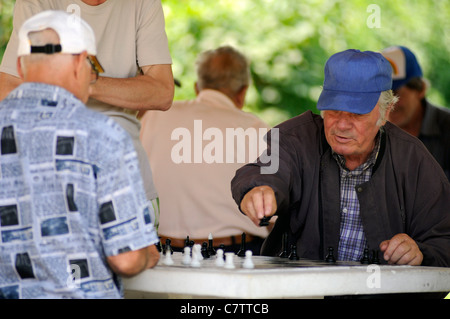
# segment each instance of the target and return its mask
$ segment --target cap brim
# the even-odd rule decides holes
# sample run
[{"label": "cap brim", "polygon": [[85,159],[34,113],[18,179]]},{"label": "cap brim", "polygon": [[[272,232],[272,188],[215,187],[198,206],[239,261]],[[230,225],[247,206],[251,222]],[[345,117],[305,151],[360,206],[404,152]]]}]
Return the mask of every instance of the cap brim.
[{"label": "cap brim", "polygon": [[366,114],[371,112],[376,105],[379,99],[381,92],[345,92],[326,90],[324,89],[321,94],[318,101],[317,106],[318,110],[322,111],[331,110],[348,112],[358,114]]},{"label": "cap brim", "polygon": [[392,86],[392,90],[396,90],[405,85],[408,81],[408,79],[404,79],[400,80],[393,80]]}]

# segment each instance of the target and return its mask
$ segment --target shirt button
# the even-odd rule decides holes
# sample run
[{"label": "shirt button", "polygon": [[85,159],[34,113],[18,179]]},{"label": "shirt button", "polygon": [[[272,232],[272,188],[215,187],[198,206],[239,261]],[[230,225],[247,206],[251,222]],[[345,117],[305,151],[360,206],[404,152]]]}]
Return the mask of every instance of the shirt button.
[{"label": "shirt button", "polygon": [[363,188],[362,187],[358,187],[357,189],[357,193],[358,191],[359,193],[363,191]]},{"label": "shirt button", "polygon": [[343,208],[343,212],[346,213],[348,212],[347,208]]}]

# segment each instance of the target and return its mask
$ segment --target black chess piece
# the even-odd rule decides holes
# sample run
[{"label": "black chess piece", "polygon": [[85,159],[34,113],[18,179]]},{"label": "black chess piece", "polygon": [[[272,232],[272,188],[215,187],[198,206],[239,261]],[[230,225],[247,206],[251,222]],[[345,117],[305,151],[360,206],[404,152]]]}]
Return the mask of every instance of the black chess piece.
[{"label": "black chess piece", "polygon": [[288,249],[288,234],[286,233],[284,233],[282,237],[282,250],[280,254],[279,255],[280,258],[288,258],[289,256],[287,249]]},{"label": "black chess piece", "polygon": [[162,251],[162,246],[160,240],[155,244],[155,245],[159,253],[163,252]]},{"label": "black chess piece", "polygon": [[244,233],[242,233],[241,238],[241,246],[238,252],[237,253],[238,256],[241,257],[245,257],[246,245],[246,234]]},{"label": "black chess piece", "polygon": [[299,260],[299,258],[297,254],[297,249],[296,245],[291,245],[291,249],[289,257],[290,260]]},{"label": "black chess piece", "polygon": [[269,221],[271,218],[271,216],[264,216],[260,221],[259,226],[264,227],[264,226],[268,226],[269,225]]},{"label": "black chess piece", "polygon": [[208,247],[206,246],[208,246],[207,242],[203,242],[202,245],[201,249],[201,253],[204,259],[205,258],[210,258],[210,256],[208,252]]},{"label": "black chess piece", "polygon": [[167,238],[164,246],[163,249],[163,254],[164,256],[169,249],[172,255],[173,254],[173,250],[171,246],[171,239]]},{"label": "black chess piece", "polygon": [[189,247],[189,245],[190,241],[189,236],[187,236],[184,243],[184,247],[182,248]]},{"label": "black chess piece", "polygon": [[363,252],[363,256],[360,261],[362,265],[363,264],[370,264],[369,251],[366,247]]},{"label": "black chess piece", "polygon": [[212,256],[216,255],[216,252],[213,246],[213,239],[211,234],[208,239],[208,252],[210,256]]},{"label": "black chess piece", "polygon": [[333,247],[329,247],[328,249],[328,253],[326,257],[325,261],[329,263],[335,263],[336,261],[335,257],[334,256],[334,251]]},{"label": "black chess piece", "polygon": [[379,251],[377,250],[372,250],[372,258],[371,263],[374,264],[380,264],[379,255]]}]

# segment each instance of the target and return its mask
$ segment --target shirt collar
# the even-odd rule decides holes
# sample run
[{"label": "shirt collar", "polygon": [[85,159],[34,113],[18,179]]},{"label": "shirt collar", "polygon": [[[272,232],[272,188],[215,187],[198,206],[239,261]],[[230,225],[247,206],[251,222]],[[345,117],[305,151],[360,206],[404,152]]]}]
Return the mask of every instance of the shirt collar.
[{"label": "shirt collar", "polygon": [[213,107],[222,108],[226,108],[237,109],[236,105],[233,102],[228,96],[221,92],[216,90],[210,89],[204,89],[202,90],[201,90],[196,99],[198,102],[213,106]]},{"label": "shirt collar", "polygon": [[7,98],[10,99],[22,98],[25,99],[29,98],[36,99],[41,99],[41,105],[46,106],[57,106],[61,102],[66,100],[77,101],[84,106],[84,104],[70,92],[63,88],[58,86],[43,83],[33,82],[25,82],[20,85],[9,94]]}]

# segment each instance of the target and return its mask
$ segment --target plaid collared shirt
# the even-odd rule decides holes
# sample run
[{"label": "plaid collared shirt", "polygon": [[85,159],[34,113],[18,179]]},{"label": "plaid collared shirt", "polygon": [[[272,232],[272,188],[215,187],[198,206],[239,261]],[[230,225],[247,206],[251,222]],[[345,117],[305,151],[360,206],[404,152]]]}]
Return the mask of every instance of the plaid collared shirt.
[{"label": "plaid collared shirt", "polygon": [[340,210],[341,214],[340,233],[340,239],[338,249],[338,260],[359,261],[362,257],[364,249],[368,247],[360,215],[360,206],[355,188],[360,184],[368,181],[371,177],[372,173],[372,169],[376,161],[380,147],[380,141],[379,134],[377,134],[374,148],[367,161],[352,171],[348,170],[345,165],[345,158],[337,153],[333,152],[333,156],[339,165],[340,171]]}]

